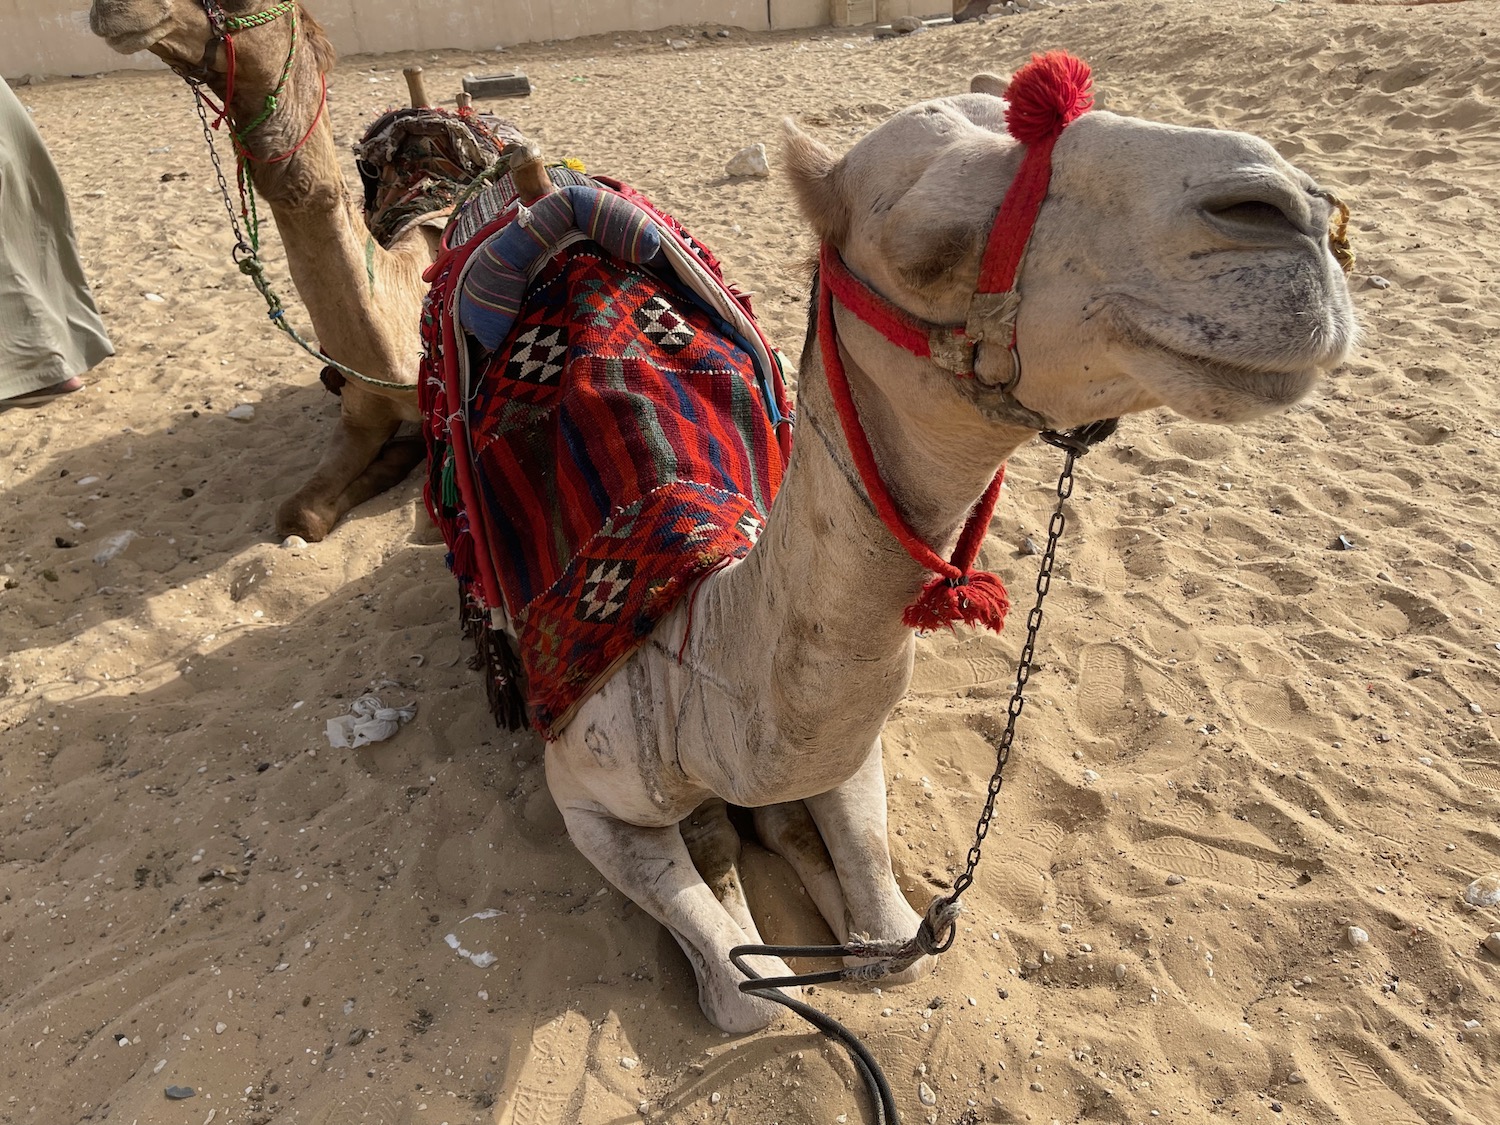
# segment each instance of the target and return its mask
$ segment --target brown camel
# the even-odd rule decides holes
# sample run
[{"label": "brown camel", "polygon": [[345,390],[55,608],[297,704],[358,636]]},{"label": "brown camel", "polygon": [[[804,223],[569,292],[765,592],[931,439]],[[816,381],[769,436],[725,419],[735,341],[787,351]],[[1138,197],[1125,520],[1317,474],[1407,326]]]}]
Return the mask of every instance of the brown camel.
[{"label": "brown camel", "polygon": [[[345,185],[325,104],[325,82],[336,56],[320,26],[300,4],[249,0],[94,0],[89,17],[93,31],[122,53],[149,50],[183,76],[201,81],[227,103],[229,124],[240,137],[254,188],[268,204],[285,248],[291,275],[325,354],[342,365],[382,382],[414,385],[420,354],[418,323],[426,287],[420,276],[435,254],[440,232],[429,224],[411,223],[385,248],[375,242],[366,227],[361,205]],[[401,481],[424,455],[419,441],[392,440],[401,422],[419,420],[415,393],[348,381],[342,389],[339,424],[311,478],[281,504],[276,514],[276,534],[320,541],[346,512]],[[228,20],[234,46],[234,88],[228,89],[228,53],[216,20]]]}]

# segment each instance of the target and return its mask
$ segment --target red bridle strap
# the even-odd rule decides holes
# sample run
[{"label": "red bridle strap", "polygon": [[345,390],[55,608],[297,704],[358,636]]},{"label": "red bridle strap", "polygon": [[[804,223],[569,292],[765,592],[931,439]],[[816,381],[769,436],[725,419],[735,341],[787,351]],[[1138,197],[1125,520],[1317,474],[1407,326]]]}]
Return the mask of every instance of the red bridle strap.
[{"label": "red bridle strap", "polygon": [[[903,613],[903,623],[922,630],[953,626],[959,620],[1001,631],[1010,602],[1002,582],[995,574],[972,569],[994,511],[1003,479],[1003,464],[968,516],[951,559],[942,559],[905,520],[882,477],[851,392],[841,355],[833,314],[834,299],[891,342],[958,375],[973,375],[976,345],[987,339],[1008,348],[1015,365],[1016,316],[1020,299],[1015,287],[1022,258],[1050,186],[1052,150],[1064,127],[1092,106],[1091,79],[1087,65],[1061,51],[1034,57],[1018,71],[1007,90],[1006,127],[1026,148],[1020,168],[1007,190],[989,235],[967,324],[949,327],[923,321],[885,299],[848,270],[836,248],[827,242],[821,248],[817,325],[825,374],[841,426],[862,483],[881,521],[917,564],[936,574]],[[1019,377],[1017,366],[1005,391]]]},{"label": "red bridle strap", "polygon": [[[941,558],[906,521],[883,479],[854,402],[840,351],[833,315],[834,291],[820,282],[817,329],[825,374],[845,438],[863,486],[883,524],[917,563],[937,575],[924,586],[921,596],[903,611],[903,623],[917,629],[951,628],[959,620],[1001,631],[1010,604],[1004,585],[996,575],[972,569],[997,501],[1003,479],[1003,465],[969,515],[951,561]],[[825,245],[825,261],[838,255]]]}]

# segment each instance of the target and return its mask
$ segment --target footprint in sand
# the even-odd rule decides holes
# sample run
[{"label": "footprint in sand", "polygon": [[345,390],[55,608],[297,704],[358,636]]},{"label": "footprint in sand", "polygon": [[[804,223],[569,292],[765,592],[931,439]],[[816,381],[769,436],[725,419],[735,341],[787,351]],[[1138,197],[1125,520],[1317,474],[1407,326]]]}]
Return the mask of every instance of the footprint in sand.
[{"label": "footprint in sand", "polygon": [[1133,850],[1137,858],[1168,873],[1243,888],[1268,891],[1283,888],[1294,881],[1295,876],[1272,865],[1260,862],[1183,837],[1168,835],[1138,843]]},{"label": "footprint in sand", "polygon": [[584,1093],[583,1085],[589,1057],[591,1030],[588,1020],[579,1012],[570,1010],[555,1017],[535,1030],[528,1048],[519,1064],[519,1075],[506,1083],[507,1093],[495,1116],[496,1125],[567,1125],[578,1120]]},{"label": "footprint in sand", "polygon": [[1336,1081],[1337,1099],[1350,1111],[1349,1120],[1378,1122],[1382,1125],[1424,1125],[1424,1119],[1386,1084],[1371,1064],[1345,1052],[1335,1050],[1328,1057],[1327,1070]]},{"label": "footprint in sand", "polygon": [[406,1102],[379,1091],[366,1091],[351,1096],[340,1094],[334,1102],[316,1111],[308,1120],[310,1125],[409,1125],[414,1120],[411,1108]]},{"label": "footprint in sand", "polygon": [[1017,914],[1034,913],[1047,901],[1045,873],[1050,872],[1054,856],[1065,835],[1064,829],[1048,820],[1031,824],[1016,835],[1008,862],[997,866],[993,876],[999,896],[1007,907]]},{"label": "footprint in sand", "polygon": [[1126,699],[1139,695],[1139,684],[1134,672],[1134,660],[1128,652],[1118,646],[1110,644],[1096,644],[1085,648],[1080,658],[1078,696],[1078,712],[1091,733],[1102,736],[1112,733],[1127,725],[1128,717],[1124,709]]}]

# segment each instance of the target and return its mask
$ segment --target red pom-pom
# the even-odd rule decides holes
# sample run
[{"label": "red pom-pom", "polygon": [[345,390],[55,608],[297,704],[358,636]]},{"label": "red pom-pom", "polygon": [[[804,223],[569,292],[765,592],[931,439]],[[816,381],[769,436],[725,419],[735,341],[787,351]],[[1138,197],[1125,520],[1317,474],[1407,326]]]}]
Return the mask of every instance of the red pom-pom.
[{"label": "red pom-pom", "polygon": [[981,571],[967,573],[953,580],[939,574],[927,583],[918,599],[903,612],[903,624],[926,632],[942,628],[952,629],[958,621],[985,626],[996,632],[1002,631],[1010,604],[1007,592],[1001,580],[993,574]]},{"label": "red pom-pom", "polygon": [[1023,144],[1033,144],[1059,135],[1065,126],[1093,106],[1091,70],[1085,62],[1061,51],[1054,51],[1043,55],[1036,55],[1015,73],[1004,95],[1007,101],[1006,120],[1010,134]]}]

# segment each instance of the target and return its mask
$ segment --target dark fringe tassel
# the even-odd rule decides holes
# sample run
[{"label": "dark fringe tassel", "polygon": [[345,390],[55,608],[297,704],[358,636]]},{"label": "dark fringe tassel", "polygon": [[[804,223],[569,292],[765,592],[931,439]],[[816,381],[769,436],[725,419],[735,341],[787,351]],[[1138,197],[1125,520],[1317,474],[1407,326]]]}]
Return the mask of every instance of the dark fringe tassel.
[{"label": "dark fringe tassel", "polygon": [[486,614],[470,604],[466,596],[460,593],[460,615],[465,637],[474,643],[475,651],[468,663],[471,669],[483,672],[490,709],[498,726],[511,731],[523,730],[529,726],[525,703],[523,674],[517,654],[508,635],[501,630],[491,628]]}]

